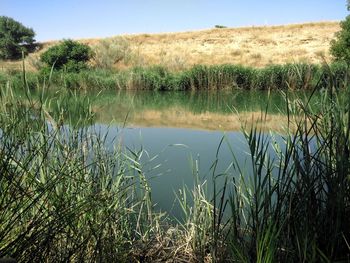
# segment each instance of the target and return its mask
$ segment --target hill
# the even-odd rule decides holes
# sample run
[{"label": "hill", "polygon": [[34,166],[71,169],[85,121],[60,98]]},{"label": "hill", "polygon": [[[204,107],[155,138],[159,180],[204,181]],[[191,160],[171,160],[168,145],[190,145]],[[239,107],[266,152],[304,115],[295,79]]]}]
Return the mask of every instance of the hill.
[{"label": "hill", "polygon": [[[329,49],[330,42],[340,27],[338,22],[318,22],[314,23],[294,24],[288,25],[232,28],[219,28],[188,32],[153,34],[141,34],[117,36],[127,40],[129,46],[128,50],[132,55],[130,60],[119,62],[115,67],[122,68],[138,65],[144,66],[158,64],[164,65],[171,69],[177,70],[189,67],[195,64],[240,64],[257,67],[262,67],[268,64],[282,64],[292,62],[322,63],[330,60]],[[15,62],[6,62],[1,64],[0,68],[19,67],[21,63]],[[81,42],[94,46],[102,39],[83,39]],[[58,41],[43,43],[44,50]],[[32,63],[27,63],[30,69]],[[38,52],[32,56],[37,56]]]}]

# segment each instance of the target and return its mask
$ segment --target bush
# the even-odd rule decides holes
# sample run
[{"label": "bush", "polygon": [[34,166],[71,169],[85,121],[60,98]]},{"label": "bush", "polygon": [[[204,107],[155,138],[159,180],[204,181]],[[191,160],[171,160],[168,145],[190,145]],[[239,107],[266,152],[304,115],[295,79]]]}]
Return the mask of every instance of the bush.
[{"label": "bush", "polygon": [[336,39],[331,41],[331,46],[330,51],[332,55],[335,59],[337,61],[344,61],[349,64],[350,62],[350,16],[347,16],[345,21],[340,22],[341,30],[336,35]]},{"label": "bush", "polygon": [[57,45],[50,48],[45,52],[41,56],[41,61],[46,63],[48,69],[52,67],[56,70],[60,70],[63,69],[68,72],[78,72],[82,70],[87,68],[87,63],[90,59],[92,55],[92,52],[90,47],[84,44],[82,44],[72,40],[64,40],[63,42]]},{"label": "bush", "polygon": [[23,52],[26,54],[31,51],[34,50],[35,46],[34,42],[35,42],[34,36],[35,36],[33,29],[25,27],[20,23],[9,17],[4,16],[0,16],[0,59],[16,59],[20,58]]},{"label": "bush", "polygon": [[125,39],[121,37],[117,37],[115,38],[106,40],[102,40],[93,48],[94,54],[93,59],[97,67],[102,68],[108,69],[113,67],[117,63],[122,61],[126,62],[130,59],[131,55],[131,51],[129,46],[129,42]]}]

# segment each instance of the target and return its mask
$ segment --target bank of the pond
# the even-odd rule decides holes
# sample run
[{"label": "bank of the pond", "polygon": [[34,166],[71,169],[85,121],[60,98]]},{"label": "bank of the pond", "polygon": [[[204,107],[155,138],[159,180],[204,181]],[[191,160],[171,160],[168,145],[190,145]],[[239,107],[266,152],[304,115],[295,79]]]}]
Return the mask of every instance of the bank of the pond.
[{"label": "bank of the pond", "polygon": [[202,65],[197,65],[185,70],[176,72],[170,71],[161,66],[145,67],[139,67],[127,70],[115,71],[96,69],[85,70],[79,73],[57,72],[48,73],[28,72],[23,77],[23,72],[16,72],[0,73],[0,83],[4,85],[8,80],[15,86],[22,85],[24,80],[28,87],[34,89],[42,86],[43,84],[55,86],[61,88],[91,90],[113,89],[130,90],[156,90],[160,91],[191,90],[219,90],[236,88],[245,90],[302,89],[306,90],[316,86],[320,88],[326,88],[330,81],[336,85],[345,80],[347,74],[348,68],[345,63],[333,63],[328,65],[302,64],[297,64],[272,65],[262,68],[255,68],[231,64],[206,66]]}]

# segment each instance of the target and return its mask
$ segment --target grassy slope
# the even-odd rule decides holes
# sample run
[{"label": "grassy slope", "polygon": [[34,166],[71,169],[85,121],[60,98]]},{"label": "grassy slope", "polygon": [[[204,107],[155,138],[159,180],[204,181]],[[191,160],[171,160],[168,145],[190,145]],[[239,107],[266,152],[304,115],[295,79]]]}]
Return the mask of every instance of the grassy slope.
[{"label": "grassy slope", "polygon": [[[338,22],[319,22],[313,23],[273,26],[210,29],[199,31],[175,33],[124,35],[129,42],[134,55],[134,60],[127,65],[115,65],[120,68],[138,65],[146,65],[161,64],[174,69],[180,69],[196,64],[222,64],[226,63],[239,64],[260,67],[273,63],[280,64],[291,62],[300,62],[319,63],[323,62],[323,58],[329,61],[330,57],[328,50],[330,41],[334,38],[335,32],[339,31],[340,27]],[[4,68],[16,68],[20,67],[20,63],[16,62],[0,62],[0,70]],[[91,45],[96,44],[101,39],[84,39],[80,41]],[[44,50],[49,46],[58,42],[56,40],[51,42],[43,43]],[[30,62],[27,67],[31,68]]]},{"label": "grassy slope", "polygon": [[172,60],[177,59],[188,64],[214,64],[231,63],[255,66],[262,66],[272,63],[283,63],[297,61],[304,61],[317,63],[322,61],[322,55],[329,59],[329,43],[339,29],[339,23],[333,22],[322,22],[320,23],[313,23],[293,25],[236,28],[218,29],[213,29],[191,32],[163,34],[127,36],[134,48],[139,49],[140,55],[145,57],[151,63],[160,63],[164,60]]}]

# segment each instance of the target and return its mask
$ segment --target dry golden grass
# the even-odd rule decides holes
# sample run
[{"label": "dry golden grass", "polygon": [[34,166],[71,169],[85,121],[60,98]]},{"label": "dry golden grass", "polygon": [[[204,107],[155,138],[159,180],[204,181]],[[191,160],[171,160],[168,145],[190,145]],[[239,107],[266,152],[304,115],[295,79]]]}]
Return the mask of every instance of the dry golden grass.
[{"label": "dry golden grass", "polygon": [[212,29],[192,32],[161,34],[153,34],[133,35],[125,36],[130,42],[134,51],[144,58],[147,64],[161,64],[164,60],[168,61],[179,60],[187,66],[198,64],[222,64],[227,63],[248,65],[250,66],[261,67],[271,63],[278,64],[296,62],[323,63],[323,56],[326,60],[330,60],[329,49],[330,42],[334,37],[334,33],[340,30],[339,22],[321,22],[315,23],[275,26]]},{"label": "dry golden grass", "polygon": [[[330,60],[329,50],[330,42],[334,37],[335,33],[340,30],[339,22],[318,22],[316,23],[295,24],[289,25],[233,28],[211,29],[199,31],[175,33],[150,34],[126,35],[122,36],[128,40],[135,59],[127,65],[120,64],[115,66],[122,68],[138,65],[149,65],[160,64],[175,70],[189,67],[196,64],[204,64],[208,65],[229,63],[234,64],[240,64],[257,67],[262,67],[268,64],[282,64],[292,62],[322,63],[324,59]],[[92,45],[97,44],[101,39],[85,39],[80,41]],[[57,42],[53,41],[51,42],[43,43],[43,50]],[[20,65],[20,63],[12,63],[11,68],[15,65]]]}]

